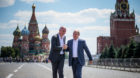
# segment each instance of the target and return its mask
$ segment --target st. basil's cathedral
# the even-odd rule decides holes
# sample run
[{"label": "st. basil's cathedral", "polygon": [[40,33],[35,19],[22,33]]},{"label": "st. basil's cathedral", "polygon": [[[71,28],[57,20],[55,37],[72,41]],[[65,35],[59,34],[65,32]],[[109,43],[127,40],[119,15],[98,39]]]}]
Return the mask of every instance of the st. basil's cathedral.
[{"label": "st. basil's cathedral", "polygon": [[50,47],[50,40],[48,38],[49,31],[46,25],[45,26],[43,30],[42,31],[42,39],[40,36],[38,25],[38,23],[36,19],[35,12],[35,6],[33,3],[32,8],[32,14],[29,24],[28,28],[27,30],[26,26],[20,31],[19,27],[18,25],[16,29],[13,33],[14,36],[13,43],[12,47],[15,48],[19,48],[20,50],[20,54],[22,57],[23,58],[35,60],[35,59],[39,61],[42,61],[46,59],[47,58],[48,58]]}]

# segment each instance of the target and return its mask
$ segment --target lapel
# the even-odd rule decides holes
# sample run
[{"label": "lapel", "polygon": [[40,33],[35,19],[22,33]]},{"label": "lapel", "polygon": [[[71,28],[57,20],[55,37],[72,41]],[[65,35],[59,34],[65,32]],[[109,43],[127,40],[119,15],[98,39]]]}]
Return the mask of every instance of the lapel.
[{"label": "lapel", "polygon": [[57,34],[57,44],[60,46],[59,34]]},{"label": "lapel", "polygon": [[65,45],[65,43],[66,37],[65,35],[63,41]]},{"label": "lapel", "polygon": [[78,38],[78,41],[77,52],[79,55],[79,51],[80,47],[79,49],[80,45],[80,40]]},{"label": "lapel", "polygon": [[73,38],[71,41],[71,46],[72,56],[73,54]]},{"label": "lapel", "polygon": [[[57,40],[59,47],[60,45],[59,34],[57,34]],[[66,36],[64,36],[64,39],[63,40],[65,45]]]}]

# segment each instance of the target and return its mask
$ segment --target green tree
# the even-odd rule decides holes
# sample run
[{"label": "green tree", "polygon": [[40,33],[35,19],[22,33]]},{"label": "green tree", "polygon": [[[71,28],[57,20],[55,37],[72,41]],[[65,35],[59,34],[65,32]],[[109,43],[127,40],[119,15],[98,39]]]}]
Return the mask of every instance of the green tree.
[{"label": "green tree", "polygon": [[134,58],[140,58],[140,43],[137,43],[136,48],[134,54]]},{"label": "green tree", "polygon": [[104,52],[101,52],[100,58],[104,58]]},{"label": "green tree", "polygon": [[128,45],[127,45],[123,47],[123,50],[121,58],[126,58],[126,53],[127,53],[129,49]]},{"label": "green tree", "polygon": [[11,57],[13,52],[11,47],[7,46],[9,47],[6,47],[7,51],[7,57]]},{"label": "green tree", "polygon": [[136,48],[136,44],[132,39],[129,45],[128,43],[128,49],[126,53],[126,58],[133,58],[134,56],[134,55]]},{"label": "green tree", "polygon": [[3,45],[1,48],[1,57],[13,57],[13,58],[17,56],[18,54],[19,56],[18,52],[20,51],[17,49],[15,49],[10,46],[4,47]]},{"label": "green tree", "polygon": [[124,58],[125,54],[124,50],[125,52],[125,47],[127,46],[121,46],[116,53],[116,57],[119,58]]},{"label": "green tree", "polygon": [[15,58],[16,57],[15,53],[16,54],[13,48],[10,48],[11,55],[9,55],[13,57],[11,58]]},{"label": "green tree", "polygon": [[118,58],[118,55],[120,48],[116,47],[118,48],[114,48],[115,52],[115,58]]},{"label": "green tree", "polygon": [[121,58],[123,49],[121,48],[120,48],[117,53],[117,58]]},{"label": "green tree", "polygon": [[19,48],[13,48],[15,52],[15,57],[20,57],[20,52]]},{"label": "green tree", "polygon": [[6,57],[8,55],[7,50],[7,48],[3,46],[1,48],[1,57]]},{"label": "green tree", "polygon": [[115,58],[116,54],[115,48],[114,47],[112,43],[111,45],[108,52],[108,58]]},{"label": "green tree", "polygon": [[100,58],[108,58],[108,47],[106,46],[101,54]]}]

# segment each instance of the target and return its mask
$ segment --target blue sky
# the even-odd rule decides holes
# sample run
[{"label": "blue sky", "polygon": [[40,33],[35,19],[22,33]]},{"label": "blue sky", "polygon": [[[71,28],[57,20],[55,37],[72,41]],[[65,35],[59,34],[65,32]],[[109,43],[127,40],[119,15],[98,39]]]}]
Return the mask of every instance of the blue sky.
[{"label": "blue sky", "polygon": [[[96,38],[99,36],[109,36],[110,34],[110,26],[109,22],[110,18],[110,13],[114,11],[116,0],[0,0],[0,47],[3,46],[12,46],[13,36],[12,34],[18,23],[21,30],[22,30],[25,25],[25,23],[27,27],[31,16],[32,10],[32,4],[35,3],[36,7],[36,15],[38,23],[40,33],[42,33],[42,30],[46,24],[50,31],[49,38],[50,40],[52,35],[58,32],[59,27],[63,25],[64,26],[67,28],[67,34],[66,32],[67,40],[68,40],[72,38],[72,34],[74,29],[79,29],[81,33],[80,38],[85,39],[89,48],[90,49],[92,54],[96,54],[96,43],[97,45]],[[140,29],[140,13],[139,6],[140,0],[129,0],[130,10],[130,12],[132,12],[134,8],[135,11],[136,17],[136,23],[139,27]]]}]

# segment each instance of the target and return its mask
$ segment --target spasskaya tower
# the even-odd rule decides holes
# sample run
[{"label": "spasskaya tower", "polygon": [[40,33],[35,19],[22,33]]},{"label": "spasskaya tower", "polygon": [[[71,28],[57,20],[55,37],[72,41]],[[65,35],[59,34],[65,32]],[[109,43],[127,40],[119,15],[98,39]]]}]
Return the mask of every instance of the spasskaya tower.
[{"label": "spasskaya tower", "polygon": [[106,46],[110,46],[110,44],[112,44],[116,47],[120,47],[121,45],[125,45],[129,43],[130,39],[130,37],[135,36],[137,32],[136,33],[135,20],[135,16],[134,9],[132,13],[130,13],[128,0],[116,0],[115,8],[115,12],[113,13],[111,13],[110,20],[110,35],[109,37],[105,36],[101,36],[97,37],[97,54],[101,53],[102,51],[105,47]]}]

